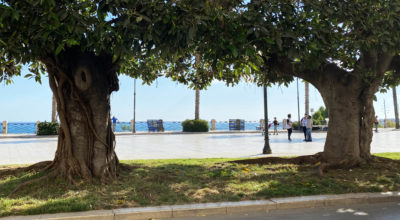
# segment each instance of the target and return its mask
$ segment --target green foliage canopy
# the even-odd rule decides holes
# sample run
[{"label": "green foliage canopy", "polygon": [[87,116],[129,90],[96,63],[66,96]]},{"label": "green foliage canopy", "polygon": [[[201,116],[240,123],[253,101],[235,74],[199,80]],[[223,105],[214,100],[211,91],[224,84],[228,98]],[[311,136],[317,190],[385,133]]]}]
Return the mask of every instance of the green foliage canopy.
[{"label": "green foliage canopy", "polygon": [[[280,0],[253,0],[242,1],[223,13],[225,21],[224,26],[216,26],[206,34],[214,40],[199,42],[196,49],[207,55],[202,57],[207,61],[215,60],[205,66],[201,75],[200,80],[222,79],[229,84],[234,84],[242,79],[256,83],[260,86],[266,84],[277,83],[286,85],[293,80],[293,76],[297,76],[307,80],[318,78],[316,76],[325,74],[325,69],[330,68],[341,73],[344,81],[351,75],[357,75],[367,84],[371,84],[374,80],[390,74],[395,69],[400,69],[400,61],[399,57],[400,47],[400,2],[383,0],[371,1],[367,0],[355,1]],[[173,78],[184,83],[200,81],[196,76],[199,71],[185,72],[181,75],[173,74]],[[398,74],[391,78],[400,78]],[[218,73],[210,71],[218,69]],[[387,81],[390,85],[395,81]]]},{"label": "green foliage canopy", "polygon": [[[236,2],[226,3],[222,1],[199,1],[179,0],[175,1],[149,0],[136,1],[132,0],[118,0],[112,1],[98,0],[90,1],[80,0],[76,1],[66,0],[59,1],[51,0],[0,0],[0,81],[10,82],[12,76],[21,74],[21,64],[25,65],[29,64],[32,73],[27,77],[34,77],[38,82],[45,69],[41,61],[50,56],[55,57],[67,49],[73,47],[78,47],[83,51],[93,52],[98,55],[105,54],[112,56],[114,62],[118,64],[118,72],[134,77],[140,77],[146,82],[150,82],[162,74],[166,74],[168,69],[173,70],[175,75],[189,69],[183,65],[185,60],[191,59],[191,53],[197,46],[195,42],[209,42],[211,37],[203,33],[217,29],[223,22],[224,17],[223,10]],[[206,47],[197,49],[198,54],[208,51]],[[206,55],[203,59],[209,59]],[[175,66],[180,68],[171,68]]]},{"label": "green foliage canopy", "polygon": [[[392,69],[398,69],[400,46],[400,2],[382,0],[338,1],[292,0],[259,0],[245,1],[241,0],[229,1],[206,0],[202,1],[176,0],[172,1],[152,0],[81,1],[27,0],[0,0],[0,80],[9,82],[12,75],[20,75],[20,64],[30,64],[31,76],[40,82],[40,75],[45,70],[40,61],[47,56],[55,56],[70,47],[79,47],[84,51],[91,51],[97,54],[110,54],[118,65],[118,72],[150,82],[162,74],[185,84],[198,84],[200,88],[207,85],[214,79],[224,80],[229,84],[234,84],[243,79],[255,82],[260,85],[272,83],[288,84],[294,77],[311,78],[324,67],[331,65],[350,74],[358,74],[367,82],[375,78],[377,72],[381,75]],[[195,65],[194,54],[200,54],[201,65]],[[379,68],[394,59],[390,68]]]},{"label": "green foliage canopy", "polygon": [[[364,82],[369,83],[379,76],[390,70],[385,62],[390,62],[400,51],[400,2],[383,0],[371,1],[366,0],[358,1],[322,1],[306,0],[304,1],[279,1],[278,5],[287,6],[291,12],[288,16],[281,10],[285,7],[279,7],[282,12],[276,13],[277,27],[285,25],[287,31],[278,31],[281,33],[275,41],[278,49],[266,51],[268,63],[275,63],[281,56],[293,61],[297,58],[297,62],[292,62],[294,71],[304,78],[311,78],[316,77],[315,70],[320,71],[322,66],[333,65],[340,70],[349,74],[355,74],[363,78]],[[259,4],[267,5],[260,0]],[[284,46],[279,46],[281,41]],[[343,75],[344,81],[347,76]]]},{"label": "green foliage canopy", "polygon": [[318,125],[322,124],[326,124],[326,118],[328,118],[328,112],[326,108],[322,106],[312,115],[313,123],[314,124]]}]

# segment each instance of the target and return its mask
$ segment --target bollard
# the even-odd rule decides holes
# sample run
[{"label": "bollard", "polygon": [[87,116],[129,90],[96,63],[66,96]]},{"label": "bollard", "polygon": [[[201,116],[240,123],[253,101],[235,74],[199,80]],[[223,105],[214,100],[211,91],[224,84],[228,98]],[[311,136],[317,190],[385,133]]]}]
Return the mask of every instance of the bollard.
[{"label": "bollard", "polygon": [[37,121],[36,124],[36,131],[35,132],[37,136],[38,133],[39,128],[38,130],[38,128],[40,121]]},{"label": "bollard", "polygon": [[211,121],[211,130],[214,131],[216,130],[216,121],[217,120],[213,119]]},{"label": "bollard", "polygon": [[2,132],[3,134],[7,134],[8,133],[7,129],[8,125],[8,122],[7,121],[3,121],[2,126]]},{"label": "bollard", "polygon": [[136,132],[135,125],[135,124],[134,120],[131,120],[131,132],[134,133]]}]

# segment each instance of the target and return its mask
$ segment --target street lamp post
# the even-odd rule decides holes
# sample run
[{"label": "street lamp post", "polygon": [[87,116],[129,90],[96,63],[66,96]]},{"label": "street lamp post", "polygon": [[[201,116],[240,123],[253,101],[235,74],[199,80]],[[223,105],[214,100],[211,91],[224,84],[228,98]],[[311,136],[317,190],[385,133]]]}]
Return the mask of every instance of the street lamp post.
[{"label": "street lamp post", "polygon": [[267,88],[265,85],[263,89],[264,95],[264,143],[263,154],[270,154],[272,153],[269,142],[268,127],[268,114],[267,97]]},{"label": "street lamp post", "polygon": [[134,79],[134,98],[133,117],[132,132],[135,133],[136,133],[136,127],[135,125],[136,119],[135,115],[136,117],[136,79]]},{"label": "street lamp post", "polygon": [[299,124],[298,129],[301,130],[300,121],[300,111],[299,96],[299,80],[297,77],[297,98],[298,112],[298,122]]}]

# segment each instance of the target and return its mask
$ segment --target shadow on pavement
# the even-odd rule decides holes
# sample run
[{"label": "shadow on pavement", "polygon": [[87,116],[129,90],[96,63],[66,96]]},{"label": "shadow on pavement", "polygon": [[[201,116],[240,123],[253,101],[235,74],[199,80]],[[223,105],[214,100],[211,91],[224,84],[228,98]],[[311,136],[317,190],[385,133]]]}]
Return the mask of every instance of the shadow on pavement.
[{"label": "shadow on pavement", "polygon": [[225,135],[211,136],[207,138],[212,139],[226,139],[241,138],[257,137],[261,137],[260,136],[259,134],[255,135]]}]

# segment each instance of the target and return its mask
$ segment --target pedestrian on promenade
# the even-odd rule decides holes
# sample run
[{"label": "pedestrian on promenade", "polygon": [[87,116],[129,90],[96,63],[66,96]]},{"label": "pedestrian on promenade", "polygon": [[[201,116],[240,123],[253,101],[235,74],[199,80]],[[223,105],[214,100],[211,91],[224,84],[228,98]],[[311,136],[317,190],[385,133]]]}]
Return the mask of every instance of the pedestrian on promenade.
[{"label": "pedestrian on promenade", "polygon": [[287,117],[288,117],[286,121],[286,126],[288,133],[288,140],[291,141],[292,127],[291,114],[288,114]]},{"label": "pedestrian on promenade", "polygon": [[306,130],[307,134],[306,139],[307,142],[311,142],[312,140],[311,131],[312,133],[313,122],[311,116],[308,116],[307,121]]},{"label": "pedestrian on promenade", "polygon": [[112,129],[114,133],[116,130],[116,125],[118,120],[114,115],[112,118]]},{"label": "pedestrian on promenade", "polygon": [[274,127],[274,130],[273,135],[276,135],[274,134],[278,135],[277,129],[279,124],[279,123],[276,118],[275,116],[274,119],[273,123]]},{"label": "pedestrian on promenade", "polygon": [[375,125],[375,132],[378,132],[378,127],[379,123],[378,116],[376,115],[374,123]]},{"label": "pedestrian on promenade", "polygon": [[308,140],[307,139],[307,124],[308,116],[306,113],[303,118],[301,120],[301,125],[303,130],[304,136],[304,141]]}]

